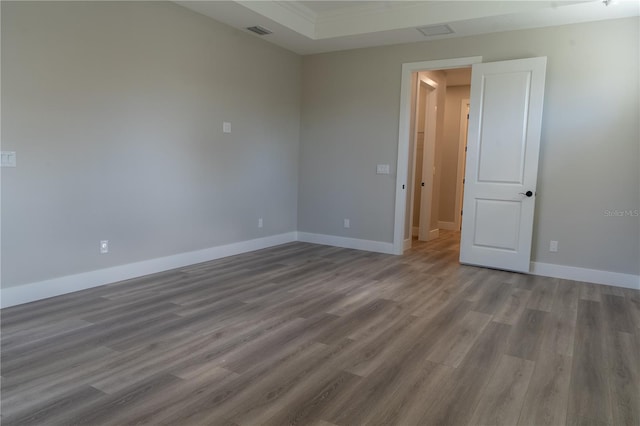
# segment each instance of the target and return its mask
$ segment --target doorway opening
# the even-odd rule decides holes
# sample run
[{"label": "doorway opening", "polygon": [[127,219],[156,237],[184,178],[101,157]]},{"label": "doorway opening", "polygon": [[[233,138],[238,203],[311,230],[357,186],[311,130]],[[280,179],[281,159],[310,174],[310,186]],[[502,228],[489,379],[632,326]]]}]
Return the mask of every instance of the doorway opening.
[{"label": "doorway opening", "polygon": [[431,241],[439,238],[442,231],[446,231],[446,239],[460,239],[463,185],[468,124],[468,117],[471,77],[471,68],[467,67],[451,69],[435,69],[413,72],[411,76],[412,82],[411,122],[409,139],[408,190],[407,222],[410,226],[405,236],[404,249],[414,246],[416,241]]},{"label": "doorway opening", "polygon": [[[413,174],[409,172],[415,159],[410,147],[414,142],[412,132],[416,121],[412,114],[412,102],[417,102],[417,98],[412,99],[412,84],[418,85],[418,78],[411,79],[414,73],[437,70],[441,71],[472,66],[473,70],[470,95],[469,140],[466,156],[462,229],[459,263],[526,273],[530,273],[536,191],[546,67],[547,57],[527,58],[483,63],[481,56],[446,60],[406,63],[402,67],[401,97],[399,127],[396,198],[393,247],[394,253],[401,254],[411,246],[411,192],[414,188]],[[422,180],[420,184],[433,185],[430,207],[435,212],[441,213],[435,204],[440,201],[437,192],[441,190],[437,165],[441,157],[436,145],[434,157],[436,165],[435,175],[429,180]],[[434,172],[423,168],[423,178]],[[446,221],[439,219],[437,227],[445,227]],[[424,190],[421,194],[421,206],[425,205]]]},{"label": "doorway opening", "polygon": [[396,193],[394,223],[393,253],[400,255],[407,249],[411,247],[412,237],[412,204],[414,196],[413,171],[414,157],[413,150],[410,150],[410,141],[416,137],[412,132],[415,128],[415,114],[412,114],[412,105],[415,105],[417,92],[416,87],[418,78],[411,78],[415,73],[426,72],[434,70],[446,70],[460,68],[466,68],[482,63],[482,56],[467,57],[407,63],[402,64],[402,73],[400,95],[400,112],[398,142],[397,173],[398,189]]}]

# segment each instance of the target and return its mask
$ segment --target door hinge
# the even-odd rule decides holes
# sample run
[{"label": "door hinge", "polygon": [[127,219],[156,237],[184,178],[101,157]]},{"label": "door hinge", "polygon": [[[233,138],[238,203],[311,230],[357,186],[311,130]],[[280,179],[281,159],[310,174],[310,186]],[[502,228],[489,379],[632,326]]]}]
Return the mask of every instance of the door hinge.
[{"label": "door hinge", "polygon": [[466,178],[463,178],[463,184],[465,184],[466,180]]},{"label": "door hinge", "polygon": [[469,114],[467,114],[467,119],[469,119]]},{"label": "door hinge", "polygon": [[461,217],[463,214],[463,210],[461,210]]},{"label": "door hinge", "polygon": [[465,146],[465,154],[467,151],[467,146]]}]

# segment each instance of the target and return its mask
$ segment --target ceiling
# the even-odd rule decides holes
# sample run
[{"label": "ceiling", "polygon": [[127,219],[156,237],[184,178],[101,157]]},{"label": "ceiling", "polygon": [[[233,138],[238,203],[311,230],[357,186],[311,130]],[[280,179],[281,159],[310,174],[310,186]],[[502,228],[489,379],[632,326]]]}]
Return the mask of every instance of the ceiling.
[{"label": "ceiling", "polygon": [[[261,38],[299,54],[309,54],[366,47],[475,35],[496,32],[629,17],[640,16],[640,0],[614,0],[608,7],[601,0],[579,1],[484,1],[480,0],[410,1],[401,0],[377,1],[293,1],[260,0],[256,1],[176,1],[178,4],[239,29],[259,25],[274,32]],[[418,31],[416,27],[437,26],[439,30],[443,24],[447,24],[454,33],[427,37]]]}]

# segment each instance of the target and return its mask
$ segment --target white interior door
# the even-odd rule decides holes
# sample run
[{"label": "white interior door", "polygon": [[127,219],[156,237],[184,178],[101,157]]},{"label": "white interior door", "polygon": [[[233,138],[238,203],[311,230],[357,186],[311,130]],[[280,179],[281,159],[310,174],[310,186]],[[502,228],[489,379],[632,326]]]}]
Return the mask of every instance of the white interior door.
[{"label": "white interior door", "polygon": [[420,206],[419,231],[419,240],[424,241],[428,241],[435,238],[432,227],[433,201],[435,170],[435,150],[437,118],[437,95],[435,82],[426,83],[427,93],[425,111],[424,144],[423,148],[422,171]]},{"label": "white interior door", "polygon": [[546,57],[524,59],[473,65],[470,102],[470,111],[464,194],[460,259],[463,263],[529,273],[533,224],[546,65]]}]

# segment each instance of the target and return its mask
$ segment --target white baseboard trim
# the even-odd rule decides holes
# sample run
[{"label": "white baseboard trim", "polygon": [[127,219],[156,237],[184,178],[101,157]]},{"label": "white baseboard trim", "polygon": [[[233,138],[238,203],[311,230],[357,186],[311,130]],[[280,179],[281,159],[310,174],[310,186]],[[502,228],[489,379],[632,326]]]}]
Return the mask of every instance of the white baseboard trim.
[{"label": "white baseboard trim", "polygon": [[403,240],[403,251],[405,251],[411,248],[412,246],[412,239],[410,238]]},{"label": "white baseboard trim", "polygon": [[[250,240],[159,258],[67,276],[7,288],[0,290],[0,307],[4,308],[116,282],[199,263],[297,241],[390,254],[395,254],[393,244],[391,243],[304,232],[290,232],[281,234]],[[606,271],[537,262],[531,262],[530,273],[536,275],[594,283],[640,290],[640,276]],[[411,239],[402,242],[405,249],[411,246]],[[433,229],[432,234],[439,231]]]},{"label": "white baseboard trim", "polygon": [[640,275],[626,274],[599,270],[536,262],[531,262],[530,271],[532,274],[537,275],[599,284],[640,290]]},{"label": "white baseboard trim", "polygon": [[332,246],[376,252],[390,254],[395,254],[394,250],[393,243],[382,242],[378,241],[366,240],[337,236],[322,234],[318,234],[303,232],[298,232],[298,241]]},{"label": "white baseboard trim", "polygon": [[4,308],[107,284],[212,260],[296,241],[297,236],[295,231],[281,234],[250,240],[159,258],[122,265],[73,275],[66,276],[18,286],[5,288],[0,291],[0,307]]},{"label": "white baseboard trim", "polygon": [[438,228],[440,229],[454,231],[459,231],[459,227],[456,226],[455,222],[447,222],[439,221],[438,224]]},{"label": "white baseboard trim", "polygon": [[439,237],[439,229],[434,229],[429,231],[428,237],[427,241],[430,241]]}]

